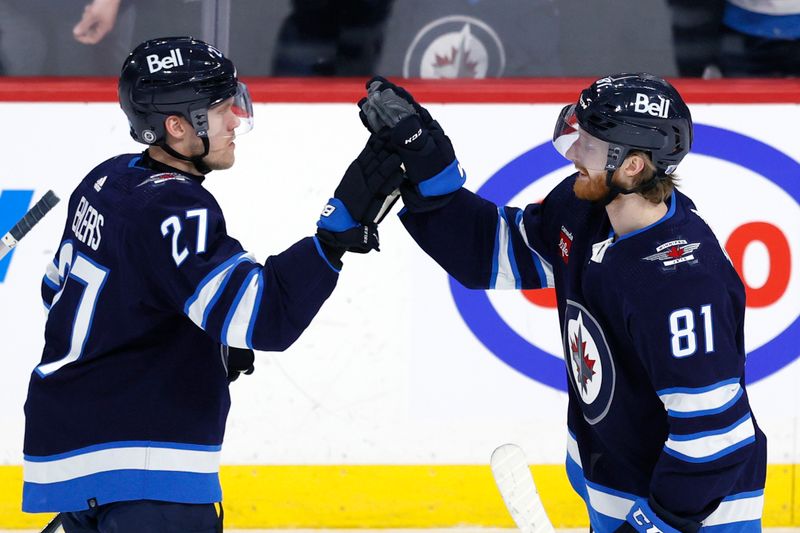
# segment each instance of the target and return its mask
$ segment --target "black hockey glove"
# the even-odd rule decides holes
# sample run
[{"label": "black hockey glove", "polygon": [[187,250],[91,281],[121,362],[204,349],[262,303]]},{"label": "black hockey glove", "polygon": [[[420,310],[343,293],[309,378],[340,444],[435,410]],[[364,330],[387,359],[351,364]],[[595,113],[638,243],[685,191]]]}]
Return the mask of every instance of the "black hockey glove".
[{"label": "black hockey glove", "polygon": [[398,152],[405,166],[406,175],[410,183],[404,183],[401,188],[404,201],[409,210],[418,212],[436,209],[447,203],[454,192],[461,188],[466,179],[465,174],[455,156],[452,144],[439,125],[423,107],[419,105],[407,91],[380,77],[368,81],[368,96],[359,102],[360,116],[366,127],[372,131],[382,131],[388,127],[390,144]]},{"label": "black hockey glove", "polygon": [[231,347],[227,347],[227,369],[228,383],[235,381],[241,374],[249,375],[254,372],[254,352],[249,349],[244,349]]},{"label": "black hockey glove", "polygon": [[317,237],[325,247],[326,256],[331,260],[331,252],[339,254],[332,263],[338,267],[337,263],[344,251],[363,253],[379,249],[377,226],[397,199],[396,191],[403,179],[399,156],[387,148],[388,138],[386,134],[380,135],[372,134],[360,154],[349,166],[330,200],[323,210],[318,223]]}]

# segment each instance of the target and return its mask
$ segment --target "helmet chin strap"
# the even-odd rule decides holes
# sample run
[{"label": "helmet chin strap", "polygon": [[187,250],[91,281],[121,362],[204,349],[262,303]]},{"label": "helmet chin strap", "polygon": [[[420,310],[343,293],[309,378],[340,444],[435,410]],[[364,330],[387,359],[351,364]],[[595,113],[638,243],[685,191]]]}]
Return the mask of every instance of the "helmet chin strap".
[{"label": "helmet chin strap", "polygon": [[176,151],[165,142],[159,145],[162,149],[172,156],[178,159],[192,163],[195,168],[201,175],[205,175],[211,172],[212,169],[205,163],[204,158],[208,155],[210,147],[210,143],[207,136],[198,136],[202,141],[204,146],[204,150],[203,154],[194,156],[186,156]]}]

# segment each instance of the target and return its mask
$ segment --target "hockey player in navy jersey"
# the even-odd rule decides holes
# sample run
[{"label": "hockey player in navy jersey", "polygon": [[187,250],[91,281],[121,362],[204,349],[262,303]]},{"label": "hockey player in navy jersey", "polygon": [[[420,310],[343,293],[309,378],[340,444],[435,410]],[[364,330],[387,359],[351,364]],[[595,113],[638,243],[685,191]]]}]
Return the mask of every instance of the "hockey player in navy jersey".
[{"label": "hockey player in navy jersey", "polygon": [[760,531],[766,466],[766,440],[752,414],[744,384],[745,352],[743,329],[745,302],[743,285],[708,225],[699,217],[691,200],[675,189],[674,171],[692,145],[691,113],[676,90],[667,82],[649,74],[620,74],[599,79],[581,93],[577,102],[562,109],[554,132],[554,145],[577,169],[539,202],[520,208],[497,206],[462,187],[466,178],[441,127],[406,91],[381,78],[370,80],[367,97],[360,102],[362,121],[373,131],[390,131],[392,144],[404,161],[407,179],[400,187],[406,208],[400,217],[408,232],[425,251],[464,286],[476,289],[555,288],[569,388],[567,473],[573,487],[585,501],[594,532],[635,531],[643,532]]},{"label": "hockey player in navy jersey", "polygon": [[23,510],[29,512],[62,512],[66,532],[138,533],[222,531],[222,519],[214,504],[222,500],[218,471],[226,418],[230,404],[228,381],[252,367],[251,349],[281,351],[293,344],[335,288],[345,251],[367,252],[378,247],[376,223],[386,197],[400,182],[399,157],[385,150],[385,143],[374,135],[348,169],[320,218],[317,232],[260,264],[228,233],[220,206],[202,184],[209,171],[229,168],[234,164],[235,139],[252,125],[252,107],[246,87],[238,81],[233,63],[214,47],[188,37],[156,39],[140,44],[123,63],[118,95],[135,140],[150,145],[143,153],[120,155],[101,163],[82,180],[70,198],[64,235],[43,280],[42,293],[48,313],[43,356],[31,377],[26,405]]}]

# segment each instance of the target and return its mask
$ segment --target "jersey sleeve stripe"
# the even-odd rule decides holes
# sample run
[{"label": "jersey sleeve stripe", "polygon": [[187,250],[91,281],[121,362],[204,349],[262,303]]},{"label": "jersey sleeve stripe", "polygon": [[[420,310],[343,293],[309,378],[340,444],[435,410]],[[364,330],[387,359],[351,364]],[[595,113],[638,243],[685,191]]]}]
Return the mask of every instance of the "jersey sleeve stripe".
[{"label": "jersey sleeve stripe", "polygon": [[624,520],[637,498],[636,496],[595,484],[586,480],[587,493],[589,498],[591,507],[597,512],[616,519]]},{"label": "jersey sleeve stripe", "polygon": [[54,261],[47,264],[45,271],[45,278],[51,282],[55,287],[60,287],[61,279],[59,273],[58,268]]},{"label": "jersey sleeve stripe", "polygon": [[[723,499],[715,511],[708,516],[703,522],[704,527],[720,525],[757,520],[761,519],[763,510],[764,502],[763,491],[754,491],[752,492],[732,495]],[[759,529],[753,531],[760,531],[760,526]]]},{"label": "jersey sleeve stripe", "polygon": [[579,452],[579,448],[576,440],[574,436],[570,433],[568,433],[567,446],[567,451],[568,457],[572,459],[577,465],[582,467],[582,464]]},{"label": "jersey sleeve stripe", "polygon": [[708,387],[694,389],[686,388],[676,388],[666,389],[658,392],[659,397],[668,411],[668,415],[677,418],[688,418],[720,413],[726,410],[735,404],[743,394],[738,378],[721,382]]},{"label": "jersey sleeve stripe", "polygon": [[551,264],[531,245],[527,235],[523,219],[522,212],[517,215],[515,222],[526,245],[532,253],[532,258],[540,277],[540,280],[543,284],[541,288],[551,288],[555,287],[553,269]]},{"label": "jersey sleeve stripe", "polygon": [[199,283],[197,288],[193,295],[186,302],[184,308],[184,312],[197,326],[202,327],[207,319],[208,313],[218,298],[222,288],[227,281],[227,277],[232,270],[239,262],[246,261],[254,262],[254,258],[249,254],[240,252],[217,266]]},{"label": "jersey sleeve stripe", "polygon": [[498,215],[492,274],[491,289],[517,289],[521,288],[521,281],[519,277],[519,273],[514,258],[509,227],[505,215],[503,207],[498,207]]},{"label": "jersey sleeve stripe", "polygon": [[749,413],[741,419],[729,426],[720,429],[685,435],[679,435],[669,434],[664,451],[677,458],[693,463],[708,462],[718,459],[750,443],[755,441],[755,429]]},{"label": "jersey sleeve stripe", "polygon": [[60,286],[56,283],[52,281],[49,277],[45,275],[43,278],[42,283],[52,290],[57,291],[60,289]]},{"label": "jersey sleeve stripe", "polygon": [[248,339],[247,335],[251,322],[254,318],[254,313],[260,286],[259,277],[263,276],[261,268],[257,267],[248,274],[241,286],[226,316],[222,329],[221,338],[226,345],[241,348],[253,348],[247,344]]},{"label": "jersey sleeve stripe", "polygon": [[325,253],[322,249],[317,237],[313,235],[313,241],[315,245],[317,251],[319,255],[331,269],[336,273],[340,273],[340,270],[334,267],[330,262],[327,257]]},{"label": "jersey sleeve stripe", "polygon": [[30,483],[39,483],[44,484],[61,482],[99,473],[120,470],[148,470],[205,473],[216,473],[219,469],[221,452],[151,447],[129,447],[104,449],[55,460],[38,462],[24,460],[24,481]]},{"label": "jersey sleeve stripe", "polygon": [[253,342],[252,340],[254,332],[256,319],[258,315],[265,284],[263,273],[259,272],[257,279],[257,286],[254,306],[252,312],[250,320],[248,325],[246,339],[247,346],[251,348],[253,347]]}]

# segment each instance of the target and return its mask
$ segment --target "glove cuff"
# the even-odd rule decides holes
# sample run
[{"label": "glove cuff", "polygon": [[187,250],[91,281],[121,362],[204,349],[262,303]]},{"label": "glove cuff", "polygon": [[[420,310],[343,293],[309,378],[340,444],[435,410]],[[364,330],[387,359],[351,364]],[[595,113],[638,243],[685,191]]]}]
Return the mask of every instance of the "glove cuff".
[{"label": "glove cuff", "polygon": [[419,213],[432,211],[445,206],[451,200],[458,190],[452,192],[448,194],[437,196],[426,197],[420,194],[418,187],[408,182],[404,182],[400,187],[401,192],[404,204],[406,210],[413,213]]},{"label": "glove cuff", "polygon": [[317,223],[317,227],[321,229],[333,232],[341,232],[351,229],[360,225],[351,215],[347,208],[342,201],[336,198],[331,198],[324,208]]},{"label": "glove cuff", "polygon": [[626,517],[626,521],[639,533],[646,533],[653,530],[654,526],[663,533],[680,533],[682,532],[666,522],[653,511],[646,498],[641,498],[634,503]]},{"label": "glove cuff", "polygon": [[464,184],[466,180],[466,174],[456,158],[447,167],[438,174],[418,184],[418,189],[421,196],[426,197],[440,196],[452,193],[461,188]]}]

